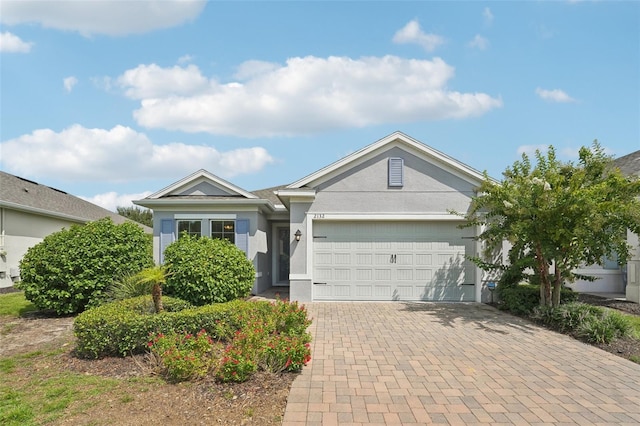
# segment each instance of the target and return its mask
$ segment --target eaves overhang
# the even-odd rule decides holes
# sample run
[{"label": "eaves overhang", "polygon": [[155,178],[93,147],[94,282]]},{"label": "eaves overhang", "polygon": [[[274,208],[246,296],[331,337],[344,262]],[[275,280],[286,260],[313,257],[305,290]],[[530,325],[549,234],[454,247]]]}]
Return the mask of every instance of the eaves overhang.
[{"label": "eaves overhang", "polygon": [[282,189],[275,192],[278,197],[283,203],[285,207],[289,210],[291,202],[311,202],[315,199],[316,195],[316,190],[307,188],[300,188],[290,189]]},{"label": "eaves overhang", "polygon": [[91,221],[92,219],[66,214],[44,209],[28,206],[23,205],[16,203],[5,201],[0,201],[0,207],[39,215],[44,216],[61,219],[68,220],[73,222],[82,223],[86,223]]}]

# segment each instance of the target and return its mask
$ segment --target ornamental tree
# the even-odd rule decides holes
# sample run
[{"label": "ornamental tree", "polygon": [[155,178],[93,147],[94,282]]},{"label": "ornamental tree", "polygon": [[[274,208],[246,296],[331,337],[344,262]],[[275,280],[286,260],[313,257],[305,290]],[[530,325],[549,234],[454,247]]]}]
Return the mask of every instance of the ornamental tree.
[{"label": "ornamental tree", "polygon": [[538,150],[535,154],[536,166],[532,165],[526,153],[503,173],[504,179],[499,183],[486,176],[465,217],[468,221],[467,226],[480,225],[481,232],[477,238],[485,243],[485,259],[494,259],[490,254],[500,249],[506,240],[512,245],[507,254],[512,267],[506,267],[497,261],[487,261],[479,258],[471,259],[483,270],[508,270],[512,276],[526,276],[525,269],[532,268],[540,283],[540,304],[555,306],[560,304],[560,291],[564,282],[571,282],[578,278],[594,280],[593,277],[578,275],[574,271],[582,265],[603,264],[605,258],[616,254],[620,264],[625,264],[631,250],[626,239],[627,229],[640,233],[640,180],[636,177],[625,177],[595,140],[591,148],[582,147],[579,152],[579,159],[577,163],[559,161],[552,145],[545,154]]}]

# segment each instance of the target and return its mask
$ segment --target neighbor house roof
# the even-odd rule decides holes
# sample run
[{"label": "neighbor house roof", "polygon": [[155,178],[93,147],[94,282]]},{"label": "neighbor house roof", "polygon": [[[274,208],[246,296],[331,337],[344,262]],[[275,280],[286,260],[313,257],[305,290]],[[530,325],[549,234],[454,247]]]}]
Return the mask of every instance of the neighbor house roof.
[{"label": "neighbor house roof", "polygon": [[638,150],[622,157],[620,157],[614,160],[614,164],[626,175],[636,175],[640,176],[640,150]]},{"label": "neighbor house roof", "polygon": [[[74,222],[83,223],[109,217],[118,225],[129,220],[120,215],[62,191],[33,181],[0,171],[0,207],[3,207],[36,214],[64,219]],[[151,232],[151,228],[138,224],[147,232]]]}]

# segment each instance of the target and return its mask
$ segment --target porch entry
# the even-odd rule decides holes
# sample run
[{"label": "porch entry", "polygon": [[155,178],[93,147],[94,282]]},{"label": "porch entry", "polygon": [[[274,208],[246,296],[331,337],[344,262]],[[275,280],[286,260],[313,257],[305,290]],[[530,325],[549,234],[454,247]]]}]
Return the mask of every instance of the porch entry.
[{"label": "porch entry", "polygon": [[277,242],[276,277],[276,285],[283,286],[289,286],[290,258],[290,229],[288,225],[286,226],[276,227]]}]

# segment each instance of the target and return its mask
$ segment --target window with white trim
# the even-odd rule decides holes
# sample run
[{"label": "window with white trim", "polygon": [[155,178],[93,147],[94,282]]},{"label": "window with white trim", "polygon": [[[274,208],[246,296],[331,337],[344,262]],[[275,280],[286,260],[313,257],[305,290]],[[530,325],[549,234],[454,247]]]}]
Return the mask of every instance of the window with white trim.
[{"label": "window with white trim", "polygon": [[235,244],[235,220],[211,220],[211,238],[225,239]]},{"label": "window with white trim", "polygon": [[192,236],[198,236],[198,237],[202,235],[202,221],[198,220],[177,220],[178,239],[179,238],[186,233]]}]

